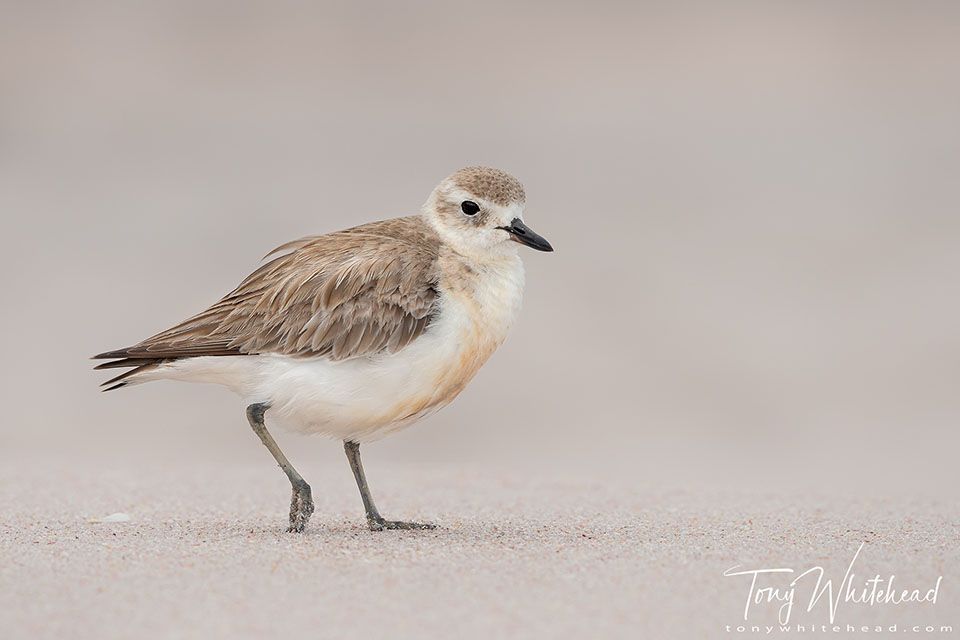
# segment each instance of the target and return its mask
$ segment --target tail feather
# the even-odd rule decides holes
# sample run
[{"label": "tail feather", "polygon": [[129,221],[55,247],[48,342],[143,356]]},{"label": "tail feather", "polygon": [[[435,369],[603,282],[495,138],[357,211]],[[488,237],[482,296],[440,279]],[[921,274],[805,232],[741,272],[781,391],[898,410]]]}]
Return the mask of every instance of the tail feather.
[{"label": "tail feather", "polygon": [[140,358],[122,358],[124,359],[114,360],[98,364],[94,368],[94,370],[100,370],[127,367],[138,367],[148,362],[152,362],[152,360],[147,360]]},{"label": "tail feather", "polygon": [[99,386],[104,387],[103,391],[109,391],[117,389],[130,384],[129,378],[133,376],[158,367],[162,360],[160,361],[150,361],[137,365],[117,365],[120,366],[134,366],[134,368],[104,382]]},{"label": "tail feather", "polygon": [[104,352],[93,356],[90,358],[96,360],[107,359],[118,359],[131,357],[133,349],[132,347],[121,349]]},{"label": "tail feather", "polygon": [[99,386],[104,387],[103,391],[111,391],[128,385],[133,381],[129,379],[138,374],[154,369],[167,360],[167,358],[157,357],[146,357],[132,352],[133,348],[128,348],[100,353],[91,359],[106,359],[110,361],[98,364],[94,369],[99,370],[119,368],[131,368],[128,370],[104,382]]}]

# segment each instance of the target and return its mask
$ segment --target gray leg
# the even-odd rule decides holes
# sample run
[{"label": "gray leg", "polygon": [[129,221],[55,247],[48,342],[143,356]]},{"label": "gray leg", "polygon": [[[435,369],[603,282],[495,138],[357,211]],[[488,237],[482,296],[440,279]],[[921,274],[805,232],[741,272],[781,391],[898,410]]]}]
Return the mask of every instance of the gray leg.
[{"label": "gray leg", "polygon": [[302,532],[314,510],[311,488],[289,462],[267,430],[264,421],[264,414],[270,406],[266,404],[253,404],[248,407],[246,411],[249,422],[253,430],[273,456],[290,481],[292,488],[292,494],[288,532]]},{"label": "gray leg", "polygon": [[378,511],[370,492],[360,458],[359,443],[344,440],[344,448],[359,488],[366,513],[369,528],[374,531],[380,531],[386,529],[432,529],[437,528],[432,524],[385,520]]}]

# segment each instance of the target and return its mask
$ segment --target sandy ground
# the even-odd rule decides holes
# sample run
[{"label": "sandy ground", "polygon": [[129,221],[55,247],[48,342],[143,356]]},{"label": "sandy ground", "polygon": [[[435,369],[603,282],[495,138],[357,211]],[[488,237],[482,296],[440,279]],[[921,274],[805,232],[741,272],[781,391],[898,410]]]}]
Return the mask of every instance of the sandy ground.
[{"label": "sandy ground", "polygon": [[[944,575],[937,604],[866,607],[841,604],[837,623],[959,625],[960,514],[956,504],[932,501],[770,495],[761,492],[685,491],[451,470],[367,469],[384,515],[437,522],[437,531],[373,533],[364,529],[359,501],[345,469],[311,474],[318,508],[308,532],[295,536],[282,531],[288,494],[278,471],[267,466],[166,469],[76,469],[37,473],[37,467],[14,461],[0,471],[0,625],[4,638],[357,637],[597,637],[696,638],[764,635],[728,633],[724,626],[741,624],[748,583],[721,575],[728,567],[822,566],[839,581],[861,541],[867,542],[857,562],[864,574],[895,573],[902,586],[927,587]],[[825,606],[811,613],[797,612],[795,622],[826,623]],[[771,605],[751,613],[751,624],[774,620]],[[91,522],[115,512],[128,513],[130,521],[110,524]]]}]

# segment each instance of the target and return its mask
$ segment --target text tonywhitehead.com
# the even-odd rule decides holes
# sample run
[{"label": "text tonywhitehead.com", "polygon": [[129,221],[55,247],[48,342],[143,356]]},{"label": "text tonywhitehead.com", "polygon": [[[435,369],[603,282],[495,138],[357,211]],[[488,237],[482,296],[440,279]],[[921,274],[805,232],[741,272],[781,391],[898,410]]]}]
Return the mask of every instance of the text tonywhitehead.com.
[{"label": "text tonywhitehead.com", "polygon": [[887,626],[879,625],[826,625],[799,624],[795,625],[724,625],[727,633],[762,634],[770,635],[774,633],[865,633],[905,633],[952,634],[953,630],[953,625],[891,625]]}]

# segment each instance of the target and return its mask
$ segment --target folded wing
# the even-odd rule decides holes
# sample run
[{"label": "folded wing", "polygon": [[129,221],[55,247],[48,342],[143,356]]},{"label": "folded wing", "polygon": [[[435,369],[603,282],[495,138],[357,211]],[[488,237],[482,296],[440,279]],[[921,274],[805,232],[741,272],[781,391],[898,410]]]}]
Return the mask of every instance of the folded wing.
[{"label": "folded wing", "polygon": [[129,377],[170,360],[201,356],[226,356],[271,353],[338,360],[400,351],[422,334],[435,314],[439,238],[418,217],[409,217],[368,224],[328,235],[308,237],[282,246],[266,256],[274,257],[244,280],[237,288],[207,310],[132,347],[98,354],[94,359],[111,359],[95,368],[133,367],[133,369],[103,384],[113,389],[125,384]]}]

